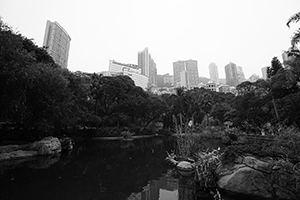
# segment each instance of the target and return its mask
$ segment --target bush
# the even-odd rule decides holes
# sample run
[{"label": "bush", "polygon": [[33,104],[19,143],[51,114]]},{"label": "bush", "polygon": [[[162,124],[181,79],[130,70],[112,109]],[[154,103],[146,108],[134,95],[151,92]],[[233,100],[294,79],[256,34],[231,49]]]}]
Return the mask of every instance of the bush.
[{"label": "bush", "polygon": [[166,129],[160,129],[157,133],[160,135],[167,136],[171,136],[172,134],[172,132],[170,130]]},{"label": "bush", "polygon": [[300,161],[300,151],[299,147],[300,143],[300,135],[298,129],[291,127],[286,127],[276,132],[276,136],[269,138],[264,137],[256,139],[249,140],[241,142],[240,138],[244,139],[244,137],[240,137],[237,143],[233,142],[226,148],[221,158],[222,162],[226,163],[233,162],[237,155],[241,155],[250,154],[259,157],[271,157],[279,159],[282,158],[287,159],[294,163]]},{"label": "bush", "polygon": [[119,129],[115,127],[103,127],[101,128],[97,130],[96,129],[96,133],[95,136],[98,137],[112,137],[121,136],[121,132],[120,129]]}]

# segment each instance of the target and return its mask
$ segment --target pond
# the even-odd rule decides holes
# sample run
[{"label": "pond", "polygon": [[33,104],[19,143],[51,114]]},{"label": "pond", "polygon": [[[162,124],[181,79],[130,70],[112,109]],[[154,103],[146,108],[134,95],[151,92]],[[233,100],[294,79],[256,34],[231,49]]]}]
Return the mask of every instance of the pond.
[{"label": "pond", "polygon": [[[16,164],[14,163],[8,166],[0,166],[0,199],[46,199],[65,200],[69,199],[76,200],[94,199],[117,200],[182,200],[195,200],[195,187],[192,180],[187,178],[181,177],[173,168],[165,162],[166,152],[175,149],[176,143],[172,137],[154,137],[156,138],[141,139],[130,141],[100,141],[76,142],[73,150],[69,155],[65,154],[53,158],[45,157],[40,157],[39,159]],[[208,145],[217,146],[218,145],[214,143]],[[222,199],[230,199],[226,197]]]}]

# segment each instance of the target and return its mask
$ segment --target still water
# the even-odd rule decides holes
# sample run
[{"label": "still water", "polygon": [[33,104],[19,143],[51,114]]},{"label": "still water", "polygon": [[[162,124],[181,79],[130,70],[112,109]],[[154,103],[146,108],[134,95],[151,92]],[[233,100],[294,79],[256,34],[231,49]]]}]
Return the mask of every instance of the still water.
[{"label": "still water", "polygon": [[195,200],[195,187],[192,180],[180,176],[173,168],[165,162],[166,152],[176,148],[176,142],[171,138],[156,137],[152,138],[129,141],[100,141],[76,142],[73,150],[69,155],[63,154],[59,156],[50,158],[44,157],[29,161],[4,165],[0,163],[0,199],[4,200],[9,199],[28,199],[33,200],[37,199],[56,200],[141,200]]}]

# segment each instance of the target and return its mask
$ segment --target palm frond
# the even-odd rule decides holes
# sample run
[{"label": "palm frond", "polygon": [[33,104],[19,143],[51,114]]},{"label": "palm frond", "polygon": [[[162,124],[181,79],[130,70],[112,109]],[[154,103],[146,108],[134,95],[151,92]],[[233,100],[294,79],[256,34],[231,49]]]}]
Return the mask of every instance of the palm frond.
[{"label": "palm frond", "polygon": [[300,12],[299,12],[295,14],[290,17],[286,25],[290,28],[290,23],[293,23],[291,22],[296,23],[300,20]]},{"label": "palm frond", "polygon": [[300,29],[298,29],[294,34],[291,41],[292,47],[296,47],[294,46],[299,42],[300,38]]}]

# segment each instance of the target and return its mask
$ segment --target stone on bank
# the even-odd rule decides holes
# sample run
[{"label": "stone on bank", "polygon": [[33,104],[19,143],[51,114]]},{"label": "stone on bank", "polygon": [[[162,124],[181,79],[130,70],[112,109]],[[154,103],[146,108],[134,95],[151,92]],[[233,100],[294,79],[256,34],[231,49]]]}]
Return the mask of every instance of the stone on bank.
[{"label": "stone on bank", "polygon": [[252,156],[241,156],[236,159],[234,164],[221,165],[217,168],[216,172],[219,178],[217,183],[219,188],[230,193],[255,196],[270,199],[283,199],[300,200],[300,192],[299,188],[300,180],[300,171],[296,169],[294,165],[283,160],[277,161],[270,158],[263,158],[259,159]]},{"label": "stone on bank", "polygon": [[0,149],[0,162],[5,161],[7,161],[15,159],[20,159],[33,157],[39,155],[52,155],[60,153],[62,150],[61,144],[59,139],[55,137],[46,137],[41,140],[28,145],[13,145],[1,146]]}]

